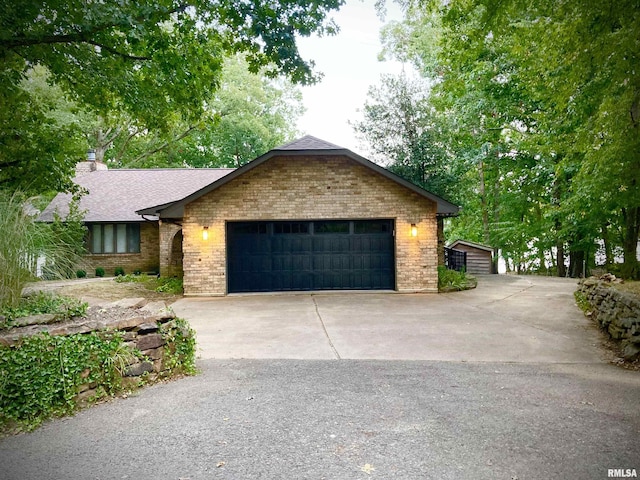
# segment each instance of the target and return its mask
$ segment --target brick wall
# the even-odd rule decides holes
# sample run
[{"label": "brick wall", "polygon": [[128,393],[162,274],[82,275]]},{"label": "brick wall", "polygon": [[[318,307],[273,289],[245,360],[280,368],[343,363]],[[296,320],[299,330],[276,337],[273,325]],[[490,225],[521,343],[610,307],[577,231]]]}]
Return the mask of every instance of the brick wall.
[{"label": "brick wall", "polygon": [[[396,283],[398,291],[420,291],[437,292],[437,239],[436,204],[346,157],[326,156],[309,156],[305,157],[274,157],[214,191],[203,196],[186,206],[183,222],[183,244],[184,288],[187,295],[226,295],[226,221],[259,220],[368,219],[393,218],[396,224]],[[410,227],[413,222],[418,226],[418,237],[410,237]],[[209,240],[202,240],[202,228],[208,226]]]},{"label": "brick wall", "polygon": [[84,269],[90,277],[95,276],[95,270],[98,266],[104,268],[107,276],[113,276],[115,268],[120,267],[124,268],[125,273],[129,274],[138,269],[143,272],[158,271],[160,250],[159,245],[159,232],[157,223],[145,222],[140,225],[140,253],[114,254],[89,254],[84,256],[82,264],[80,268]]}]

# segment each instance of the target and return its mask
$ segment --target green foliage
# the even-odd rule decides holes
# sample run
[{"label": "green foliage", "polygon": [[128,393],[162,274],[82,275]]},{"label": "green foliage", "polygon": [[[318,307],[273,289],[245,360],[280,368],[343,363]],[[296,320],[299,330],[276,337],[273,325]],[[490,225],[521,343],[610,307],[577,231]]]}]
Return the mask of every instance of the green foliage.
[{"label": "green foliage", "polygon": [[[179,122],[174,123],[165,135],[157,131],[139,131],[129,128],[111,128],[109,136],[103,136],[105,142],[112,142],[114,146],[105,152],[106,161],[119,167],[200,167],[204,168],[223,167],[235,168],[296,136],[295,125],[303,110],[301,92],[285,79],[270,79],[260,72],[256,74],[250,72],[244,56],[236,55],[225,59],[220,88],[209,104],[209,114],[198,123],[189,125]],[[132,138],[131,131],[137,132]]]},{"label": "green foliage", "polygon": [[36,223],[32,212],[33,208],[30,203],[23,195],[0,190],[0,253],[0,307],[17,305],[26,282],[35,279],[39,259],[46,259],[42,270],[51,278],[67,278],[73,276],[77,262],[83,249],[84,228],[78,218],[80,214],[75,203],[72,203],[70,216],[64,221],[58,218],[51,224]]},{"label": "green foliage", "polygon": [[126,275],[125,274],[124,268],[120,267],[116,267],[114,271],[114,275],[117,277],[122,276]]},{"label": "green foliage", "polygon": [[[0,9],[0,55],[2,62],[0,69],[0,183],[10,188],[67,190],[72,187],[73,164],[87,149],[87,139],[82,137],[78,122],[53,113],[58,107],[82,109],[107,123],[108,128],[99,128],[100,133],[109,134],[112,128],[124,130],[123,143],[131,132],[148,130],[163,134],[177,124],[196,129],[202,120],[213,115],[209,108],[219,88],[224,58],[244,51],[249,70],[254,73],[262,70],[266,76],[284,75],[295,83],[307,84],[317,81],[312,62],[303,60],[296,45],[297,35],[332,34],[338,29],[327,16],[342,5],[343,0],[273,2],[234,0],[181,2],[177,0],[142,0],[134,2],[89,2],[77,0],[24,0],[17,9],[15,3],[4,1]],[[42,95],[22,84],[33,67],[43,67],[48,75],[47,82],[57,87]],[[127,123],[113,122],[114,118],[127,118]]]},{"label": "green foliage", "polygon": [[82,334],[63,337],[44,334],[24,339],[20,344],[12,347],[0,347],[0,429],[5,430],[12,428],[31,430],[49,417],[72,413],[76,408],[76,398],[80,385],[94,383],[99,386],[96,398],[116,393],[121,387],[121,378],[118,365],[113,359],[124,354],[131,355],[124,345],[121,333],[117,332]]},{"label": "green foliage", "polygon": [[98,277],[104,277],[105,275],[105,269],[102,267],[97,267],[95,270],[95,276]]},{"label": "green foliage", "polygon": [[586,296],[583,292],[577,290],[574,292],[574,296],[577,305],[585,314],[591,311],[592,311],[592,307]]},{"label": "green foliage", "polygon": [[[75,164],[78,158],[82,158],[88,147],[86,140],[82,135],[82,120],[74,105],[66,99],[61,87],[49,85],[50,76],[44,67],[36,66],[16,77],[13,87],[4,81],[0,90],[0,188],[23,191],[33,195],[52,190],[70,190],[73,186],[70,180],[73,175]],[[5,80],[7,63],[0,67],[0,79]],[[3,62],[7,59],[3,56]]]},{"label": "green foliage", "polygon": [[370,145],[374,158],[377,162],[388,166],[393,172],[442,197],[455,198],[459,193],[458,182],[458,173],[453,170],[453,164],[450,159],[451,153],[446,147],[446,139],[443,135],[441,119],[437,119],[435,111],[429,100],[429,82],[418,80],[410,80],[405,74],[396,76],[386,75],[382,77],[381,84],[370,88],[368,93],[369,97],[363,109],[363,120],[353,124],[358,135]]},{"label": "green foliage", "polygon": [[183,294],[183,283],[182,279],[176,278],[159,278],[158,281],[158,285],[155,290],[158,292],[168,293],[175,294]]},{"label": "green foliage", "polygon": [[81,278],[86,278],[87,274],[88,273],[84,270],[77,270],[76,273],[76,277],[80,279]]},{"label": "green foliage", "polygon": [[444,266],[440,265],[438,268],[438,287],[439,291],[460,291],[475,287],[476,283],[474,279],[466,275],[465,271],[459,271],[448,269]]},{"label": "green foliage", "polygon": [[604,241],[609,265],[616,246],[624,252],[623,277],[640,275],[636,254],[640,223],[640,134],[640,75],[635,67],[640,57],[638,3],[634,0],[615,2],[535,2],[479,0],[425,1],[406,1],[405,20],[385,28],[385,55],[413,63],[433,86],[427,105],[433,107],[444,130],[453,170],[463,171],[459,185],[463,209],[459,218],[454,220],[448,234],[498,247],[511,269],[544,269],[545,263],[564,276],[566,255],[570,258],[569,275],[583,275],[582,265],[592,263],[596,239]]},{"label": "green foliage", "polygon": [[85,315],[88,307],[87,303],[71,297],[62,296],[47,292],[40,291],[34,294],[21,298],[17,306],[0,309],[0,315],[4,315],[9,322],[18,318],[38,314],[54,314],[61,320],[65,320],[74,317],[81,317]]},{"label": "green foliage", "polygon": [[152,278],[147,275],[135,274],[129,274],[118,276],[114,279],[118,283],[129,283],[133,282],[144,283],[150,281]]},{"label": "green foliage", "polygon": [[170,370],[172,374],[179,373],[193,375],[197,372],[195,363],[196,345],[195,331],[190,326],[186,320],[177,318],[170,322],[162,325],[160,331],[167,343],[164,348],[164,356],[163,365]]}]

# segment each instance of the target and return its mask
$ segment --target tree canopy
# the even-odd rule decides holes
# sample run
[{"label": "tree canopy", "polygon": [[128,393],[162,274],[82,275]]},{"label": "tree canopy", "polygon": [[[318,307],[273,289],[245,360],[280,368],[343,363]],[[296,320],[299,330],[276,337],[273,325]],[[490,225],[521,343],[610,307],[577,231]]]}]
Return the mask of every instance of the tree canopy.
[{"label": "tree canopy", "polygon": [[31,174],[30,188],[36,189],[49,182],[50,188],[61,189],[69,186],[68,179],[77,156],[70,156],[66,139],[75,135],[76,131],[51,131],[46,105],[34,104],[32,95],[25,91],[24,83],[34,66],[44,66],[50,74],[48,81],[58,87],[69,100],[104,117],[122,113],[138,122],[142,128],[168,130],[176,117],[187,125],[194,125],[209,113],[212,100],[220,85],[224,58],[239,52],[245,53],[249,70],[271,76],[284,75],[296,83],[313,83],[318,77],[313,71],[313,62],[302,59],[296,45],[296,35],[331,34],[337,29],[328,16],[331,11],[340,7],[344,0],[291,0],[276,2],[240,0],[224,0],[217,2],[206,0],[125,0],[117,2],[87,2],[83,0],[27,0],[23,2],[0,0],[0,113],[0,184],[14,186],[26,172]]},{"label": "tree canopy", "polygon": [[624,253],[623,277],[638,276],[636,249],[640,224],[640,85],[639,57],[640,3],[636,0],[593,2],[562,0],[543,2],[475,0],[427,1],[404,1],[405,21],[389,24],[384,31],[385,54],[412,64],[434,84],[428,103],[436,109],[439,123],[447,128],[448,146],[455,154],[452,161],[465,171],[463,213],[452,225],[452,235],[461,235],[499,248],[512,268],[543,268],[549,264],[564,276],[565,250],[570,258],[569,275],[583,275],[583,267],[592,263],[599,244],[609,264],[616,246]]}]

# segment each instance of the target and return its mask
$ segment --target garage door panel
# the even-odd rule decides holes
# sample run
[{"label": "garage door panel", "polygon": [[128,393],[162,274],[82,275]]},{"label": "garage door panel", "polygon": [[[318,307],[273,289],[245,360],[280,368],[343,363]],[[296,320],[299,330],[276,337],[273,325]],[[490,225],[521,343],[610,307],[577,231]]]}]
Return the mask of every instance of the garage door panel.
[{"label": "garage door panel", "polygon": [[395,287],[393,222],[389,220],[365,221],[263,222],[256,226],[249,222],[228,224],[227,246],[228,258],[228,292],[343,289],[390,289]]}]

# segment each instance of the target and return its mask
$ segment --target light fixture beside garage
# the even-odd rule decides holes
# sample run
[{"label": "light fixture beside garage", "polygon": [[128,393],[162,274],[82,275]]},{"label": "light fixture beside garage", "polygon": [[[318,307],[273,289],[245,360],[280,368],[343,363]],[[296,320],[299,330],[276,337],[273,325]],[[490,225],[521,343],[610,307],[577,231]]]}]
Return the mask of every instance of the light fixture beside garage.
[{"label": "light fixture beside garage", "polygon": [[202,239],[206,241],[207,239],[208,241],[208,235],[209,237],[208,231],[208,227],[206,226],[204,226],[202,232]]},{"label": "light fixture beside garage", "polygon": [[417,237],[418,233],[417,225],[414,223],[412,223],[410,232],[412,237]]}]

